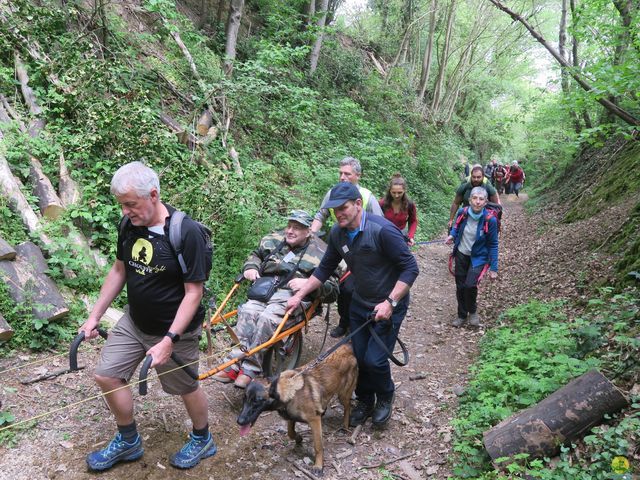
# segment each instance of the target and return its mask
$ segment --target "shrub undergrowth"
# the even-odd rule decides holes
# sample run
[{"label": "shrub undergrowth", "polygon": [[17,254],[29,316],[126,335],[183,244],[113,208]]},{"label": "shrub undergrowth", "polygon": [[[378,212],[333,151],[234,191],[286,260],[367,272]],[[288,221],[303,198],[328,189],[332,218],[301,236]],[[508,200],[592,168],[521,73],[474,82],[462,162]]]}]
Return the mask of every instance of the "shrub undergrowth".
[{"label": "shrub undergrowth", "polygon": [[[581,448],[576,450],[575,445],[562,447],[560,459],[550,463],[550,459],[533,459],[525,454],[516,455],[495,471],[481,441],[483,432],[522,409],[532,406],[589,369],[598,368],[613,381],[626,386],[638,381],[640,374],[637,353],[640,346],[638,335],[640,328],[640,296],[636,290],[616,294],[610,289],[604,289],[590,301],[584,314],[570,322],[566,315],[567,307],[557,303],[532,302],[510,309],[501,316],[501,324],[487,333],[480,344],[480,355],[472,370],[469,387],[461,399],[458,414],[452,423],[455,429],[454,450],[456,454],[453,473],[459,478],[506,478],[525,473],[541,479],[586,479],[624,478],[612,472],[611,463],[616,456],[632,456],[638,445],[639,400],[635,398],[626,416],[605,419],[605,423],[577,442]],[[629,472],[637,471],[632,465]]]}]

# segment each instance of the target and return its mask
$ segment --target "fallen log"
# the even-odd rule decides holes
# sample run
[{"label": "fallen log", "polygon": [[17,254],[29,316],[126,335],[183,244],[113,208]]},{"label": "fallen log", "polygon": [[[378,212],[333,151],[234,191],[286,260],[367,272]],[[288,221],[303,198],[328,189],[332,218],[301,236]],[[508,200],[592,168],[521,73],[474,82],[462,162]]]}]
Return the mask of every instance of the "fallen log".
[{"label": "fallen log", "polygon": [[28,84],[29,78],[25,67],[17,51],[15,51],[14,54],[16,75],[20,83],[22,95],[33,117],[33,118],[28,127],[28,132],[31,137],[37,137],[44,128],[46,123],[44,119],[40,118],[43,112],[37,101],[34,91]]},{"label": "fallen log", "polygon": [[198,144],[196,137],[192,134],[186,131],[177,121],[167,114],[162,111],[159,116],[160,120],[171,129],[176,136],[179,142],[187,146],[191,151],[195,150]]},{"label": "fallen log", "polygon": [[29,264],[35,273],[40,274],[46,274],[48,267],[47,262],[39,247],[32,242],[24,242],[17,245],[15,249],[18,257],[22,259],[28,259]]},{"label": "fallen log", "polygon": [[16,253],[15,249],[2,238],[0,236],[0,260],[12,260],[16,257]]},{"label": "fallen log", "polygon": [[196,130],[200,136],[206,136],[209,130],[212,126],[213,120],[213,116],[210,109],[206,108],[200,117],[196,125]]},{"label": "fallen log", "polygon": [[[0,193],[3,194],[12,210],[20,216],[23,224],[29,232],[37,235],[44,245],[50,245],[51,241],[47,235],[42,231],[40,218],[33,210],[22,192],[23,185],[21,181],[14,176],[5,157],[0,154]],[[0,139],[2,139],[2,134],[0,131]]]},{"label": "fallen log", "polygon": [[30,171],[29,176],[33,189],[34,193],[37,197],[40,210],[43,217],[51,219],[57,219],[63,214],[65,210],[49,178],[44,174],[41,163],[34,157],[30,157]]},{"label": "fallen log", "polygon": [[13,331],[9,324],[6,321],[2,315],[1,313],[0,315],[0,340],[5,341],[9,340],[13,335]]},{"label": "fallen log", "polygon": [[81,195],[80,190],[76,182],[72,178],[65,162],[64,154],[61,152],[59,156],[59,197],[64,206],[69,207],[67,206],[75,205],[80,201]]},{"label": "fallen log", "polygon": [[560,450],[560,446],[581,436],[594,426],[598,424],[606,414],[612,414],[627,406],[628,402],[622,392],[597,370],[591,370],[570,382],[534,406],[518,413],[500,423],[483,434],[485,448],[493,460],[502,457],[507,457],[520,453],[527,453],[534,457],[554,457]]},{"label": "fallen log", "polygon": [[69,310],[64,299],[53,281],[44,273],[40,272],[47,263],[38,247],[28,242],[15,246],[18,253],[14,261],[0,260],[0,276],[8,286],[10,295],[17,304],[28,303],[31,307],[31,312],[36,319],[48,321],[56,320],[68,314]]}]

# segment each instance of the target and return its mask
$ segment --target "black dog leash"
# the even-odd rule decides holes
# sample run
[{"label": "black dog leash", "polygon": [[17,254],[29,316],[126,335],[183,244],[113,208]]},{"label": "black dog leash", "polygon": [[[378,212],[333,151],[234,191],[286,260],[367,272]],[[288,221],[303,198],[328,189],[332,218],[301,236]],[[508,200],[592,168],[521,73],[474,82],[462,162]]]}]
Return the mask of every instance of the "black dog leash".
[{"label": "black dog leash", "polygon": [[[403,354],[403,361],[398,360],[394,355],[387,347],[371,325],[375,318],[375,311],[372,311],[368,316],[367,320],[357,328],[346,336],[325,352],[317,356],[315,360],[307,365],[304,369],[299,372],[296,376],[301,374],[313,368],[326,359],[330,355],[340,347],[350,341],[351,338],[361,330],[367,326],[371,335],[378,344],[386,353],[389,359],[395,364],[402,367],[407,365],[409,361],[409,353],[405,344],[396,336],[396,340],[400,346]],[[392,328],[390,320],[389,321],[389,329]]]}]

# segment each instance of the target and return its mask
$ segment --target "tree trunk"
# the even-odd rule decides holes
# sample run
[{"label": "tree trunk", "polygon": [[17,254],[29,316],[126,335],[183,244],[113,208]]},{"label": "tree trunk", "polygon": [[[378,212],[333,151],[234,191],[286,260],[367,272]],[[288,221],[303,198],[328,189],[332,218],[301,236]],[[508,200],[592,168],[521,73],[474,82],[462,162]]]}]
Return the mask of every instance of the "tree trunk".
[{"label": "tree trunk", "polygon": [[430,8],[429,27],[429,32],[422,65],[421,77],[418,98],[418,102],[421,103],[424,99],[430,75],[432,61],[433,41],[435,32],[436,20],[437,0],[431,0]]},{"label": "tree trunk", "polygon": [[40,320],[51,321],[58,319],[68,314],[69,310],[61,294],[52,280],[40,271],[43,265],[46,269],[46,261],[38,247],[30,242],[16,246],[17,255],[15,261],[0,261],[0,273],[8,287],[11,296],[15,302],[20,304],[28,303],[35,318]]},{"label": "tree trunk", "polygon": [[317,35],[310,56],[310,72],[313,76],[317,68],[318,63],[324,35],[324,29],[326,22],[328,6],[328,0],[321,0],[320,13],[317,23]]},{"label": "tree trunk", "polygon": [[227,77],[231,77],[233,67],[233,63],[236,57],[236,53],[237,39],[242,17],[242,13],[244,5],[244,0],[231,0],[226,30],[225,57],[223,68],[224,72]]},{"label": "tree trunk", "polygon": [[9,324],[8,324],[0,312],[0,340],[4,341],[8,341],[13,335],[13,331]]},{"label": "tree trunk", "polygon": [[[38,197],[40,210],[42,215],[47,218],[56,219],[65,211],[49,178],[44,174],[41,163],[34,157],[30,155],[30,172],[29,176],[33,189],[34,194]],[[39,137],[45,127],[46,122],[40,118],[43,112],[32,89],[29,85],[29,78],[26,69],[17,52],[15,52],[15,63],[16,73],[20,83],[23,97],[33,118],[29,126],[28,133],[33,138]]]},{"label": "tree trunk", "polygon": [[64,156],[65,155],[61,152],[59,156],[59,194],[62,204],[66,207],[78,204],[81,198],[80,190],[77,184],[72,178],[67,168]]},{"label": "tree trunk", "polygon": [[10,244],[0,237],[0,260],[13,260],[16,256],[16,252]]},{"label": "tree trunk", "polygon": [[[567,0],[561,0],[561,12],[559,28],[559,39],[558,48],[559,54],[563,59],[567,59],[566,51],[567,27]],[[561,84],[562,90],[565,95],[569,95],[569,75],[567,72],[567,67],[561,65]]]},{"label": "tree trunk", "polygon": [[179,142],[187,146],[192,151],[196,149],[198,142],[195,136],[188,132],[177,121],[167,114],[162,111],[159,116],[160,120],[171,129],[176,136]]},{"label": "tree trunk", "polygon": [[209,24],[210,17],[210,2],[213,0],[200,0],[200,15],[197,22],[197,28],[202,29]]},{"label": "tree trunk", "polygon": [[[12,210],[18,214],[26,228],[29,232],[36,235],[44,245],[51,245],[51,240],[47,235],[42,232],[40,219],[22,193],[23,183],[13,175],[4,155],[0,155],[0,193],[2,193]],[[3,137],[0,132],[0,139]]]},{"label": "tree trunk", "polygon": [[15,110],[8,101],[6,97],[0,93],[0,122],[7,123],[13,121],[17,123],[19,129],[23,132],[27,130],[26,126],[22,121],[20,117]]},{"label": "tree trunk", "polygon": [[[506,13],[516,21],[520,22],[540,44],[542,44],[561,66],[568,67],[570,66],[549,43],[522,17],[505,6],[497,0],[488,0],[499,9]],[[595,100],[599,103],[608,111],[612,113],[627,123],[634,126],[640,126],[640,120],[628,112],[613,103],[607,99],[598,96]],[[593,89],[589,83],[576,71],[571,70],[571,75],[578,84],[586,91],[592,93]]]},{"label": "tree trunk", "polygon": [[216,28],[222,23],[224,15],[225,6],[227,2],[227,0],[219,0],[218,2],[216,14]]},{"label": "tree trunk", "polygon": [[15,67],[16,75],[20,83],[23,97],[33,118],[28,127],[28,132],[31,137],[37,137],[44,128],[46,122],[41,117],[43,112],[37,101],[35,94],[29,84],[29,78],[24,65],[17,51],[15,53]]},{"label": "tree trunk", "polygon": [[104,0],[95,0],[94,9],[94,15],[98,17],[101,25],[97,29],[98,33],[96,35],[101,49],[102,58],[105,58],[109,56],[108,43],[108,35],[109,35],[107,19],[105,9],[105,4]]},{"label": "tree trunk", "polygon": [[444,43],[437,77],[431,106],[431,115],[434,120],[440,105],[440,102],[448,61],[453,23],[453,19],[455,14],[455,0],[451,0],[448,13],[447,25],[445,35],[445,43]]},{"label": "tree trunk", "polygon": [[38,199],[40,211],[43,217],[51,219],[57,219],[63,214],[65,210],[53,186],[47,176],[43,173],[41,163],[34,157],[30,157],[30,171],[29,176],[34,192]]},{"label": "tree trunk", "polygon": [[307,4],[306,5],[306,9],[305,22],[307,26],[310,26],[313,22],[316,12],[316,0],[309,0]]},{"label": "tree trunk", "polygon": [[[405,31],[409,32],[412,23],[413,9],[413,4],[412,0],[405,0],[403,12],[403,26]],[[403,40],[400,50],[401,51],[400,60],[400,64],[404,64],[407,63],[409,48],[410,39],[410,35],[406,35]]]},{"label": "tree trunk", "polygon": [[601,422],[604,415],[613,414],[628,405],[628,401],[622,393],[597,370],[591,370],[567,384],[537,404],[507,419],[484,433],[484,445],[492,459],[511,456],[518,453],[527,453],[535,457],[553,457],[559,452],[560,446],[580,437],[594,426]]},{"label": "tree trunk", "polygon": [[[577,37],[574,35],[572,35],[572,63],[573,67],[576,71],[580,68],[578,50],[579,52],[579,43]],[[582,106],[582,116],[585,128],[589,129],[593,128],[592,122],[588,112],[586,108]],[[570,0],[569,5],[571,13],[572,20],[573,24],[577,22],[576,4],[576,0]],[[580,134],[582,127],[579,122],[579,120],[576,120],[576,133]]]},{"label": "tree trunk", "polygon": [[387,77],[387,73],[384,68],[380,62],[375,56],[375,54],[371,51],[367,51],[367,53],[377,71],[378,71],[383,78]]},{"label": "tree trunk", "polygon": [[202,114],[199,119],[196,125],[196,130],[198,134],[202,136],[206,136],[213,123],[213,117],[210,110],[206,109]]}]

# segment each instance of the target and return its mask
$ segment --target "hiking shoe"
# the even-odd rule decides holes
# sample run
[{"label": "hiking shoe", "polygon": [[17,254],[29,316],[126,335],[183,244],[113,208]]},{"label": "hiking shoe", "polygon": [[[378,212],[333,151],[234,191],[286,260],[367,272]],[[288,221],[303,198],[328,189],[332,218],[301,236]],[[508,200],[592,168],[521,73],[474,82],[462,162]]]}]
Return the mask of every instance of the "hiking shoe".
[{"label": "hiking shoe", "polygon": [[189,441],[175,454],[170,459],[170,464],[176,468],[185,469],[191,468],[197,465],[201,460],[212,456],[218,451],[210,432],[208,432],[207,436],[195,436],[192,431],[189,436]]},{"label": "hiking shoe", "polygon": [[338,338],[344,336],[347,332],[347,328],[341,327],[343,326],[338,325],[330,331],[330,336],[333,338]]},{"label": "hiking shoe", "polygon": [[372,413],[372,422],[374,426],[384,426],[388,421],[391,417],[393,408],[394,396],[393,394],[390,398],[386,399],[378,400]]},{"label": "hiking shoe", "polygon": [[90,453],[85,459],[90,470],[95,471],[101,471],[109,469],[117,463],[121,462],[137,460],[142,457],[144,451],[139,433],[134,442],[130,443],[124,441],[120,433],[117,433],[106,448]]},{"label": "hiking shoe", "polygon": [[217,381],[223,383],[229,383],[233,382],[238,378],[239,372],[233,369],[223,370],[213,375],[212,378]]},{"label": "hiking shoe", "polygon": [[469,316],[469,325],[474,327],[478,327],[480,324],[480,318],[478,314],[476,313],[471,313]]},{"label": "hiking shoe", "polygon": [[454,327],[459,328],[465,323],[466,319],[458,316],[457,318],[452,321],[451,325]]},{"label": "hiking shoe", "polygon": [[234,383],[235,387],[243,389],[246,388],[253,379],[252,377],[242,372],[236,378]]},{"label": "hiking shoe", "polygon": [[374,409],[374,404],[372,404],[359,400],[356,406],[352,411],[350,415],[349,422],[350,426],[353,427],[364,424],[366,420],[372,413]]}]

